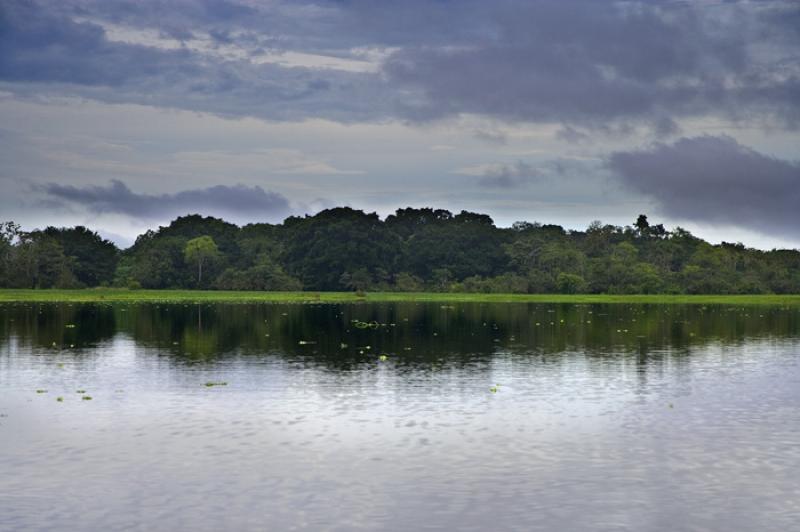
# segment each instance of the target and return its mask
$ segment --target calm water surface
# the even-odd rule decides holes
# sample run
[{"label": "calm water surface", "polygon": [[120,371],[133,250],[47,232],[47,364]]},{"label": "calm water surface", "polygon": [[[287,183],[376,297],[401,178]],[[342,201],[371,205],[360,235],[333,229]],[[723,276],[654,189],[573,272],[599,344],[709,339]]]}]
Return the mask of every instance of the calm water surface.
[{"label": "calm water surface", "polygon": [[0,304],[0,530],[299,530],[786,531],[800,527],[800,308],[760,307],[497,304],[203,305],[42,305]]}]

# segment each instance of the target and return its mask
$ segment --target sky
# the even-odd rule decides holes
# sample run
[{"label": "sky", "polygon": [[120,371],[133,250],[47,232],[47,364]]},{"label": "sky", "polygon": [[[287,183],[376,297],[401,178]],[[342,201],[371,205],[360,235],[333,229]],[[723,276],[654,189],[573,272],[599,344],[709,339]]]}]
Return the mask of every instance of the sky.
[{"label": "sky", "polygon": [[800,247],[800,2],[789,0],[638,0],[617,2],[598,0],[424,0],[383,1],[351,0],[169,0],[1,0],[0,5],[0,220],[14,220],[26,228],[85,225],[125,247],[139,234],[189,212],[218,216],[236,223],[273,222],[343,204],[385,216],[401,207],[432,207],[489,213],[500,227],[522,219],[584,230],[592,220],[627,226],[641,213],[669,228],[681,226],[712,242],[737,242],[763,249]]}]

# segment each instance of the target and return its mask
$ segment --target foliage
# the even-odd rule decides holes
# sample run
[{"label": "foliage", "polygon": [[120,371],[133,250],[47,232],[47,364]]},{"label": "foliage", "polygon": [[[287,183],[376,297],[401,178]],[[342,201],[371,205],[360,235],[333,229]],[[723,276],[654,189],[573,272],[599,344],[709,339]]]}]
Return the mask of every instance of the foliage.
[{"label": "foliage", "polygon": [[[111,303],[170,302],[190,303],[207,302],[241,303],[256,302],[285,303],[348,303],[364,301],[354,292],[316,292],[192,290],[130,290],[123,288],[97,288],[93,289],[56,289],[48,290],[26,289],[0,289],[0,302],[51,302],[68,303],[91,302]],[[696,295],[652,294],[648,295],[588,294],[539,294],[440,292],[367,292],[366,300],[372,302],[429,302],[452,303],[466,302],[489,303],[511,303],[626,304],[724,305],[726,309],[735,306],[788,306],[800,308],[800,295],[752,295]]]},{"label": "foliage", "polygon": [[216,218],[188,215],[140,236],[132,247],[123,251],[83,226],[27,232],[11,222],[0,224],[0,288],[47,288],[92,287],[112,284],[120,288],[165,289],[203,288],[225,290],[291,291],[306,290],[373,292],[449,292],[537,294],[800,294],[800,252],[796,250],[762,251],[731,243],[711,245],[679,227],[669,231],[641,215],[627,228],[593,221],[585,231],[567,230],[557,225],[523,222],[499,229],[487,215],[461,211],[458,215],[442,209],[404,208],[382,220],[378,215],[344,207],[326,210],[313,216],[291,217],[281,224],[252,224],[240,227]]},{"label": "foliage", "polygon": [[[96,233],[82,226],[77,226],[73,228],[61,228],[49,227],[42,231],[42,236],[59,244],[70,263],[70,269],[77,282],[86,286],[98,286],[107,285],[112,282],[119,257],[119,251],[113,243],[101,237]],[[34,236],[38,241],[46,238],[39,238],[35,232]]]},{"label": "foliage", "polygon": [[184,257],[187,263],[196,264],[198,269],[197,280],[197,286],[200,287],[202,283],[203,266],[216,260],[219,258],[219,249],[212,237],[204,235],[192,239],[187,242],[184,248]]},{"label": "foliage", "polygon": [[560,272],[557,277],[556,282],[557,289],[559,293],[572,294],[582,293],[586,291],[587,284],[583,277],[579,275],[565,272]]},{"label": "foliage", "polygon": [[277,264],[270,259],[266,254],[254,265],[244,270],[238,270],[234,268],[228,268],[218,277],[214,284],[215,288],[223,290],[249,290],[272,291],[296,291],[302,288],[300,281],[290,276]]}]

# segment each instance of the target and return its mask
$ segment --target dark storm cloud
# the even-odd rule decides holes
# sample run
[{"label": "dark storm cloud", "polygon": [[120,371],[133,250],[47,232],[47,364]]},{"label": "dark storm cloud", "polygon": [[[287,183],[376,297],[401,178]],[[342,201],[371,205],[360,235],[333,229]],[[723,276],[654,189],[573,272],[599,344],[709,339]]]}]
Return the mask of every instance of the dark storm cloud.
[{"label": "dark storm cloud", "polygon": [[170,194],[139,194],[132,191],[122,181],[114,180],[107,186],[90,186],[80,187],[56,184],[46,184],[36,188],[49,196],[48,203],[52,206],[60,204],[80,205],[92,212],[100,214],[106,213],[121,214],[141,219],[161,219],[189,213],[198,213],[223,216],[241,217],[264,220],[277,220],[290,213],[289,201],[282,195],[267,191],[258,186],[249,187],[244,185],[224,186],[220,185],[201,189],[188,190]]},{"label": "dark storm cloud", "polygon": [[[755,7],[701,3],[615,3],[590,0],[564,2],[559,0],[513,4],[501,2],[486,18],[487,34],[473,43],[455,47],[409,46],[395,53],[385,67],[390,81],[415,92],[417,99],[406,103],[408,113],[422,121],[464,112],[485,114],[513,121],[548,121],[599,126],[613,120],[649,123],[660,135],[675,133],[674,118],[715,113],[736,118],[752,118],[752,112],[793,127],[797,125],[800,102],[800,63],[796,52],[800,41],[778,17],[767,22],[758,9],[797,12],[800,4],[765,3]],[[755,45],[771,48],[767,54],[756,52]]]},{"label": "dark storm cloud", "polygon": [[[115,103],[135,103],[216,113],[225,116],[249,116],[285,120],[319,117],[348,122],[386,117],[386,106],[377,100],[379,79],[373,74],[296,66],[288,67],[273,63],[254,63],[246,59],[222,59],[187,47],[172,49],[109,40],[106,31],[96,23],[72,18],[64,14],[64,6],[57,6],[51,11],[46,3],[16,2],[12,0],[0,6],[0,82],[20,97],[73,95]],[[130,14],[120,7],[123,21]],[[125,4],[126,8],[135,11],[140,6]],[[162,25],[142,29],[163,30]],[[95,13],[82,8],[78,14]],[[211,19],[218,10],[205,14]],[[170,7],[161,6],[168,14]]]},{"label": "dark storm cloud", "polygon": [[[107,101],[140,103],[233,115],[292,120],[318,116],[346,122],[395,118],[424,122],[471,112],[509,121],[552,122],[595,129],[645,123],[661,138],[678,134],[677,118],[711,115],[790,128],[800,124],[800,33],[795,26],[800,17],[800,3],[779,0],[760,2],[601,2],[594,0],[405,1],[401,2],[334,1],[250,3],[206,0],[118,2],[83,0],[26,2],[7,0],[0,8],[0,81],[17,94],[75,95]],[[249,59],[263,51],[308,53],[355,60],[364,49],[391,51],[374,72],[256,63]],[[185,42],[202,37],[214,47],[235,46],[243,55],[227,56],[191,47],[168,49],[109,40],[104,23],[149,31]]]},{"label": "dark storm cloud", "polygon": [[120,45],[106,40],[104,31],[98,26],[87,23],[77,23],[67,19],[58,19],[36,9],[30,4],[11,1],[0,12],[0,79],[12,82],[30,82],[69,83],[81,85],[101,85],[118,87],[159,71],[172,71],[178,78],[191,74],[192,67],[190,54],[186,51],[173,51],[168,53],[141,46]]},{"label": "dark storm cloud", "polygon": [[768,234],[796,237],[800,218],[800,164],[771,157],[744,146],[727,136],[704,136],[692,138],[683,138],[672,144],[656,144],[646,150],[617,152],[610,156],[609,165],[626,187],[653,199],[664,214],[690,220],[728,224],[756,230]]}]

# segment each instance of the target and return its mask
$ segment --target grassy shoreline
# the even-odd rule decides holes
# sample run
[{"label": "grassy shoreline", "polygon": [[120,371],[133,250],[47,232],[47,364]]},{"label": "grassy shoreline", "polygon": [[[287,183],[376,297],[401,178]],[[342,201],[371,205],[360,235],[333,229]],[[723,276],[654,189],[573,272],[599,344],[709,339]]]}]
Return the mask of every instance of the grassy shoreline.
[{"label": "grassy shoreline", "polygon": [[34,290],[0,289],[0,302],[212,302],[318,302],[329,303],[372,302],[432,302],[455,303],[461,302],[508,303],[604,303],[627,304],[640,303],[665,304],[796,305],[800,305],[800,295],[611,295],[595,294],[575,295],[553,294],[493,294],[471,293],[432,293],[370,292],[361,297],[351,292],[243,292],[221,291],[164,290],[89,289],[77,290]]}]

